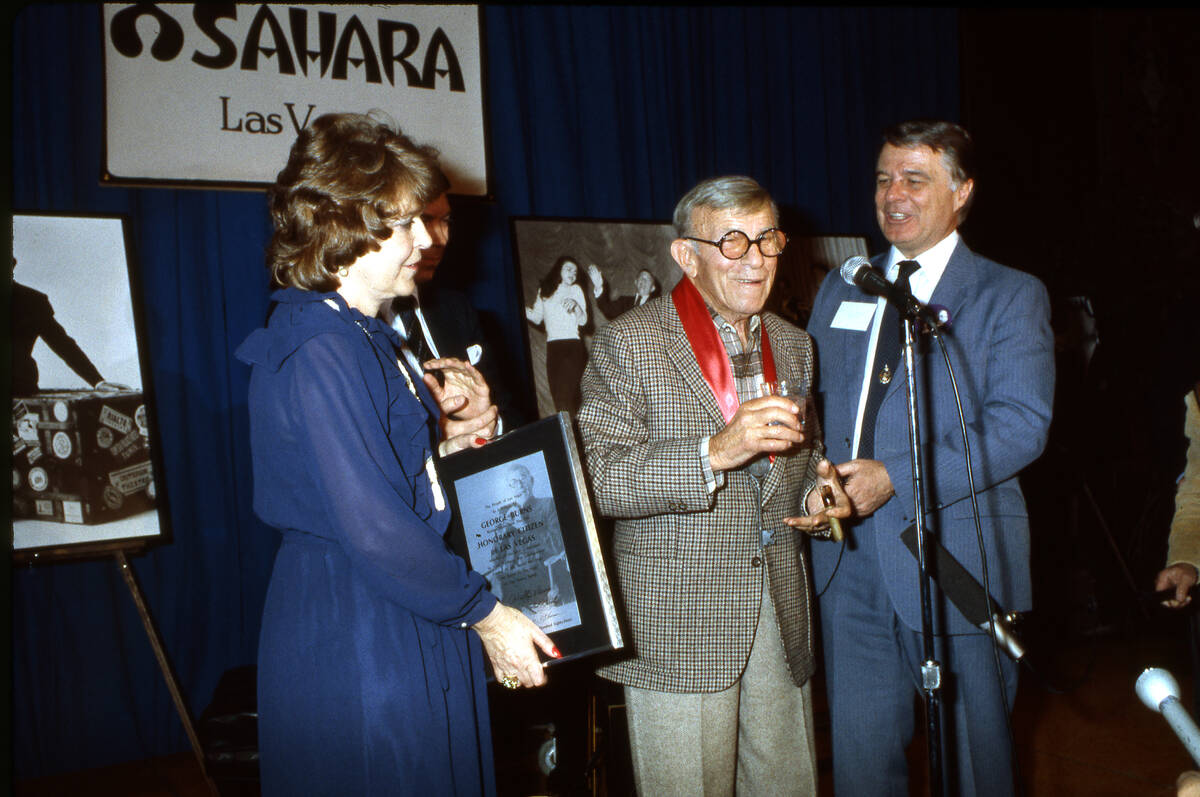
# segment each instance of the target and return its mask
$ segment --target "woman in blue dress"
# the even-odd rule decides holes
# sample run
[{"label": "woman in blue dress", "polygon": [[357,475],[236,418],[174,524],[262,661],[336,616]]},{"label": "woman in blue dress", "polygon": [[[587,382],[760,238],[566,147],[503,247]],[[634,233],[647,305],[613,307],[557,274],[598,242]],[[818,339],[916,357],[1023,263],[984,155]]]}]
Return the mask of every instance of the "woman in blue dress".
[{"label": "woman in blue dress", "polygon": [[256,514],[282,533],[264,609],[258,660],[259,741],[263,795],[478,795],[495,793],[483,657],[488,655],[498,681],[513,689],[546,682],[537,649],[558,656],[550,639],[520,612],[498,602],[478,575],[443,542],[450,515],[436,471],[437,457],[485,442],[494,433],[496,413],[484,380],[472,366],[451,358],[431,364],[444,374],[444,384],[409,370],[394,331],[376,317],[382,304],[413,292],[416,265],[431,240],[420,219],[421,208],[441,193],[434,150],[416,146],[400,132],[368,115],[334,114],[319,118],[299,136],[268,197],[275,230],[267,258],[276,290],[266,328],[254,332],[238,350],[238,357],[252,366],[249,400]]}]

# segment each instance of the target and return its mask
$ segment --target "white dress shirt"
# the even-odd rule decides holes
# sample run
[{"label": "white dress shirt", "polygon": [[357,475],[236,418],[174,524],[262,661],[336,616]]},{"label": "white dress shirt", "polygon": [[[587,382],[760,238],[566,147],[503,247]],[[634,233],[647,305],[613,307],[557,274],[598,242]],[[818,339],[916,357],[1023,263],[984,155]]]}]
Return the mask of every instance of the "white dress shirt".
[{"label": "white dress shirt", "polygon": [[[898,263],[904,260],[915,260],[921,266],[910,278],[911,295],[923,304],[928,303],[959,241],[960,237],[956,230],[944,239],[916,257],[911,258],[904,256],[894,245],[889,251],[885,276],[889,282],[894,282],[899,272]],[[876,301],[876,310],[869,335],[858,407],[852,449],[852,458],[857,458],[866,401],[871,382],[875,378],[874,369],[875,355],[883,313],[887,302],[881,297]]]}]

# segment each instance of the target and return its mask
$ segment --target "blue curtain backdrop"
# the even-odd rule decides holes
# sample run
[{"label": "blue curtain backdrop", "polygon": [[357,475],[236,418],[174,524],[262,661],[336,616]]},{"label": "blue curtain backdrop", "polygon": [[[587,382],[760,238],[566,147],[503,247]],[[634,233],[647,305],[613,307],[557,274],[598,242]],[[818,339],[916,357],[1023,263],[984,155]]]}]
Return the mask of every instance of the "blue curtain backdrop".
[{"label": "blue curtain backdrop", "polygon": [[[678,197],[699,179],[719,173],[750,173],[811,230],[874,235],[871,176],[878,133],[887,123],[913,116],[959,116],[957,13],[951,10],[771,8],[561,7],[484,7],[493,202],[469,203],[470,234],[457,231],[453,249],[480,309],[514,356],[513,388],[528,395],[518,284],[509,237],[509,218],[530,215],[667,221]],[[130,221],[142,294],[140,304],[161,446],[171,541],[132,561],[193,714],[205,707],[223,670],[254,661],[259,617],[277,537],[253,517],[245,398],[248,372],[231,354],[268,309],[262,253],[269,229],[262,193],[117,187],[101,184],[103,137],[101,16],[99,5],[33,5],[19,12],[12,27],[13,206],[16,210],[125,214]],[[31,777],[187,750],[188,744],[128,592],[111,560],[21,568],[13,573],[13,745],[16,776]]]}]

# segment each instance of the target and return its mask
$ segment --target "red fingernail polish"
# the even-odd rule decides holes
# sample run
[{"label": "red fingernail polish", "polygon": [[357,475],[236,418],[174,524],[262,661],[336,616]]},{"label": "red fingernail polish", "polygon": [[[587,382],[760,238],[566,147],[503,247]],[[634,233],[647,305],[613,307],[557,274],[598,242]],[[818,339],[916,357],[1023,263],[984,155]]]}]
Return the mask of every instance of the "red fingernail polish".
[{"label": "red fingernail polish", "polygon": [[476,444],[481,445],[481,446],[487,443],[488,441],[484,438],[480,437],[476,437],[475,440]]},{"label": "red fingernail polish", "polygon": [[554,658],[562,658],[562,654],[557,647],[552,647],[552,654]]}]

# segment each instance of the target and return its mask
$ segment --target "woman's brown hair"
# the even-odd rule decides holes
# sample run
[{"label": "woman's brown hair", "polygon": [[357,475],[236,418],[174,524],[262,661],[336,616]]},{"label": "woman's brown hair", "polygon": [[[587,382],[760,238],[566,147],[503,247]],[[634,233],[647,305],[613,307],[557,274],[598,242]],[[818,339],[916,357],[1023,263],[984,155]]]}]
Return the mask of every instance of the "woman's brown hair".
[{"label": "woman's brown hair", "polygon": [[333,291],[340,285],[335,273],[370,251],[376,251],[393,233],[392,224],[415,215],[450,187],[439,167],[435,148],[415,144],[397,128],[371,115],[345,113],[322,115],[301,132],[291,150],[288,162],[267,194],[274,230],[265,258],[275,287],[292,287],[316,291]]}]

